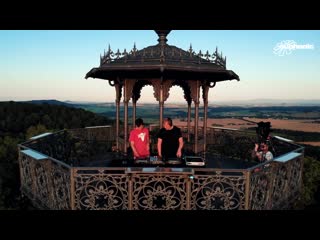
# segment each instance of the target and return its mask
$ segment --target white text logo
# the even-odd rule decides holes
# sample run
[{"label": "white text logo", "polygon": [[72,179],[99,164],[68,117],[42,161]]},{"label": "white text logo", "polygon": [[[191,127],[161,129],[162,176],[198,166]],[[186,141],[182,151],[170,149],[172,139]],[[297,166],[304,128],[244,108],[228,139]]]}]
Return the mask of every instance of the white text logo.
[{"label": "white text logo", "polygon": [[309,44],[299,45],[293,40],[284,40],[277,44],[273,49],[273,53],[279,56],[281,56],[288,55],[292,53],[292,51],[299,49],[314,49],[314,45],[313,44]]}]

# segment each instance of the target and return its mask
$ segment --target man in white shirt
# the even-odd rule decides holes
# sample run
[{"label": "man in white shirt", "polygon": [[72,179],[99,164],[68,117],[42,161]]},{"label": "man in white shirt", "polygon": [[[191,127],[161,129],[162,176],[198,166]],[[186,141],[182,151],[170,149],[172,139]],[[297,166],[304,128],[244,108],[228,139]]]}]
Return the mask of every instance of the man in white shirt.
[{"label": "man in white shirt", "polygon": [[259,158],[257,159],[261,162],[269,161],[273,159],[273,154],[269,151],[269,147],[267,143],[263,142],[260,144],[260,148],[258,144],[255,144],[255,148],[254,151],[253,156]]}]

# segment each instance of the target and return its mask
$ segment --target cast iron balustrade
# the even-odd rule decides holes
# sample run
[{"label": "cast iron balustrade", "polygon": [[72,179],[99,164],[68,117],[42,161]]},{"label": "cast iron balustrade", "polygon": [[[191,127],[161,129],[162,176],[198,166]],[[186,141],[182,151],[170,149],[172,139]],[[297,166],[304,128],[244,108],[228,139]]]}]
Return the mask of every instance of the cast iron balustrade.
[{"label": "cast iron balustrade", "polygon": [[[32,138],[28,141],[19,145],[19,158],[22,193],[30,199],[34,205],[41,209],[94,209],[98,210],[125,209],[146,209],[151,210],[188,209],[192,210],[205,209],[221,209],[225,210],[244,209],[286,209],[291,208],[300,195],[302,184],[302,173],[304,148],[284,139],[273,137],[272,140],[275,159],[269,162],[260,163],[251,161],[250,155],[257,137],[253,132],[210,127],[207,131],[207,152],[198,153],[205,158],[206,166],[190,168],[185,166],[179,167],[157,166],[151,167],[130,165],[130,156],[118,151],[115,147],[116,138],[114,128],[110,126],[100,126],[81,129],[65,130]],[[194,138],[185,147],[192,152]],[[199,136],[199,144],[203,136]]]}]

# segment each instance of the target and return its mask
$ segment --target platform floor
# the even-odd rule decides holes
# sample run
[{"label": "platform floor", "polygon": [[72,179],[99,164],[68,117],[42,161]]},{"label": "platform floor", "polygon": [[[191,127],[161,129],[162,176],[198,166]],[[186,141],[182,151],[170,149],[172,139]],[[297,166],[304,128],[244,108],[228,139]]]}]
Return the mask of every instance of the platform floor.
[{"label": "platform floor", "polygon": [[[134,166],[141,167],[155,167],[158,165],[150,164],[135,164],[132,158],[128,158],[123,156],[122,154],[110,152],[102,155],[104,156],[95,156],[77,163],[76,161],[73,166],[88,167],[136,167]],[[205,158],[206,166],[200,168],[210,168],[233,169],[246,169],[258,164],[258,162],[250,161],[252,162],[245,161],[238,159],[234,159],[222,156],[214,155],[210,154],[206,154]],[[165,165],[160,164],[159,166],[164,167],[187,167],[183,161],[182,164],[163,164]]]}]

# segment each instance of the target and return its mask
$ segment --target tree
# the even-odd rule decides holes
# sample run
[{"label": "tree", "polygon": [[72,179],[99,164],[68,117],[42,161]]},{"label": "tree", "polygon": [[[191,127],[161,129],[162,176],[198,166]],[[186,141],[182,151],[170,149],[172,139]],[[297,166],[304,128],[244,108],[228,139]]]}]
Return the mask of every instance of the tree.
[{"label": "tree", "polygon": [[7,136],[0,142],[0,202],[0,208],[8,208],[16,203],[15,199],[18,195],[19,189],[19,176],[18,157],[17,146],[19,139]]},{"label": "tree", "polygon": [[318,190],[318,188],[320,181],[320,162],[311,157],[305,155],[304,159],[303,180],[303,186],[302,197],[301,201],[297,204],[299,208],[302,208],[312,204],[316,204],[315,195]]},{"label": "tree", "polygon": [[44,125],[40,124],[36,125],[38,126],[32,126],[27,129],[26,134],[26,138],[28,139],[32,137],[49,131],[47,129]]},{"label": "tree", "polygon": [[48,114],[45,114],[42,119],[42,124],[46,126],[47,128],[52,129],[54,128],[54,125],[51,119]]},{"label": "tree", "polygon": [[26,116],[25,119],[24,123],[25,127],[32,126],[33,126],[39,123],[39,114],[37,113],[31,113],[31,114]]},{"label": "tree", "polygon": [[104,125],[111,121],[104,117],[95,115],[94,113],[80,109],[70,108],[65,106],[61,106],[37,104],[10,102],[4,102],[0,104],[0,209],[23,209],[25,206],[29,207],[28,201],[26,201],[21,197],[18,158],[18,144],[33,136],[48,132],[48,129],[62,130],[66,126],[70,128],[82,127],[92,125]]}]

